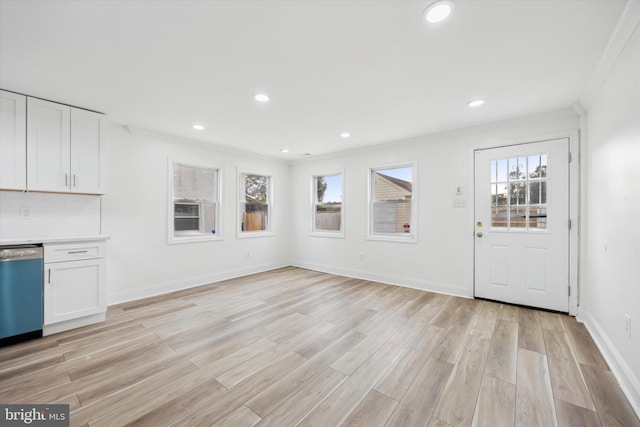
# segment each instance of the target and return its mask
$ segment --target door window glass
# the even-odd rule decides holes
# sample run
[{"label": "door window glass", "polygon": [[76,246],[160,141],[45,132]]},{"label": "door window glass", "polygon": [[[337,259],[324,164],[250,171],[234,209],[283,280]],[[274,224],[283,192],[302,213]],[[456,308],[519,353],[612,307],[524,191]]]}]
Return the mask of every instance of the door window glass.
[{"label": "door window glass", "polygon": [[513,157],[504,159],[496,159],[491,161],[491,204],[492,228],[499,229],[523,231],[530,230],[547,230],[547,192],[548,184],[547,171],[548,163],[546,154],[538,154],[539,155]]}]

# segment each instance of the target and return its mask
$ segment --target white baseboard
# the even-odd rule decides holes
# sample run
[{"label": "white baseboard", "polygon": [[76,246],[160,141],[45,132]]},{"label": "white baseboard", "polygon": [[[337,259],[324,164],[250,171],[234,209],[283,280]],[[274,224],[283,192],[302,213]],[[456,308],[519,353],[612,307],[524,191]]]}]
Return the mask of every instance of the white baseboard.
[{"label": "white baseboard", "polygon": [[108,306],[169,293],[235,278],[258,273],[288,266],[288,263],[278,263],[264,264],[247,268],[225,271],[214,274],[161,283],[150,287],[117,293],[107,294],[107,304]]},{"label": "white baseboard", "polygon": [[584,324],[594,341],[596,345],[602,354],[636,414],[640,419],[640,381],[635,376],[629,366],[620,354],[602,328],[590,313],[584,309],[580,309],[578,313],[578,320]]},{"label": "white baseboard", "polygon": [[473,290],[461,287],[435,282],[395,276],[389,276],[377,274],[362,270],[344,268],[320,264],[310,263],[292,260],[291,265],[297,267],[333,274],[365,280],[372,281],[426,291],[455,296],[467,298],[473,298]]}]

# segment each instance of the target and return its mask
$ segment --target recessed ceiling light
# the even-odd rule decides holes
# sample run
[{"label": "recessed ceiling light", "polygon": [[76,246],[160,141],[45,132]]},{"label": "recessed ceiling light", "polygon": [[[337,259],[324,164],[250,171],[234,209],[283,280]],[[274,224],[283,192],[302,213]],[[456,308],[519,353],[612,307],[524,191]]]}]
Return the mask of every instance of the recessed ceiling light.
[{"label": "recessed ceiling light", "polygon": [[284,148],[280,150],[282,153],[288,153],[289,151],[288,149]]},{"label": "recessed ceiling light", "polygon": [[348,138],[352,135],[350,133],[346,132],[342,132],[340,135],[341,138]]},{"label": "recessed ceiling light", "polygon": [[482,106],[485,102],[485,100],[483,99],[477,99],[475,100],[470,101],[466,104],[470,107],[473,108]]},{"label": "recessed ceiling light", "polygon": [[203,125],[199,124],[194,124],[193,127],[194,129],[199,130],[203,130],[206,128]]},{"label": "recessed ceiling light", "polygon": [[444,20],[451,14],[453,7],[453,2],[448,0],[442,0],[432,3],[424,12],[424,16],[427,21],[431,23],[435,23],[440,22]]},{"label": "recessed ceiling light", "polygon": [[264,103],[269,101],[269,96],[265,94],[261,93],[258,93],[254,95],[254,98],[256,101]]}]

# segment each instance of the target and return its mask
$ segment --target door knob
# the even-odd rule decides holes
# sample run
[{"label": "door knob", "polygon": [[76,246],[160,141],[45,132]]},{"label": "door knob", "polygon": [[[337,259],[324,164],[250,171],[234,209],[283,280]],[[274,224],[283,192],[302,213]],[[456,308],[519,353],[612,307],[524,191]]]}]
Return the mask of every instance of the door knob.
[{"label": "door knob", "polygon": [[478,237],[483,237],[483,233],[481,232],[477,232],[476,235]]}]

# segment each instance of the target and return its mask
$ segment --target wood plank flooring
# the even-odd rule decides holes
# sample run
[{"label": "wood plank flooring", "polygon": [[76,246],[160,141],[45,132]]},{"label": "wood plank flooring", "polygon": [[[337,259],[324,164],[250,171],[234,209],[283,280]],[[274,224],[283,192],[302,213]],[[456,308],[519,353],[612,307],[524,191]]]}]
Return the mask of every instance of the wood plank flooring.
[{"label": "wood plank flooring", "polygon": [[290,267],[111,307],[106,322],[0,349],[0,403],[69,403],[71,426],[320,426],[423,426],[440,427],[463,426],[611,426],[640,427],[639,421],[584,326],[571,317],[486,301],[463,299]]}]

